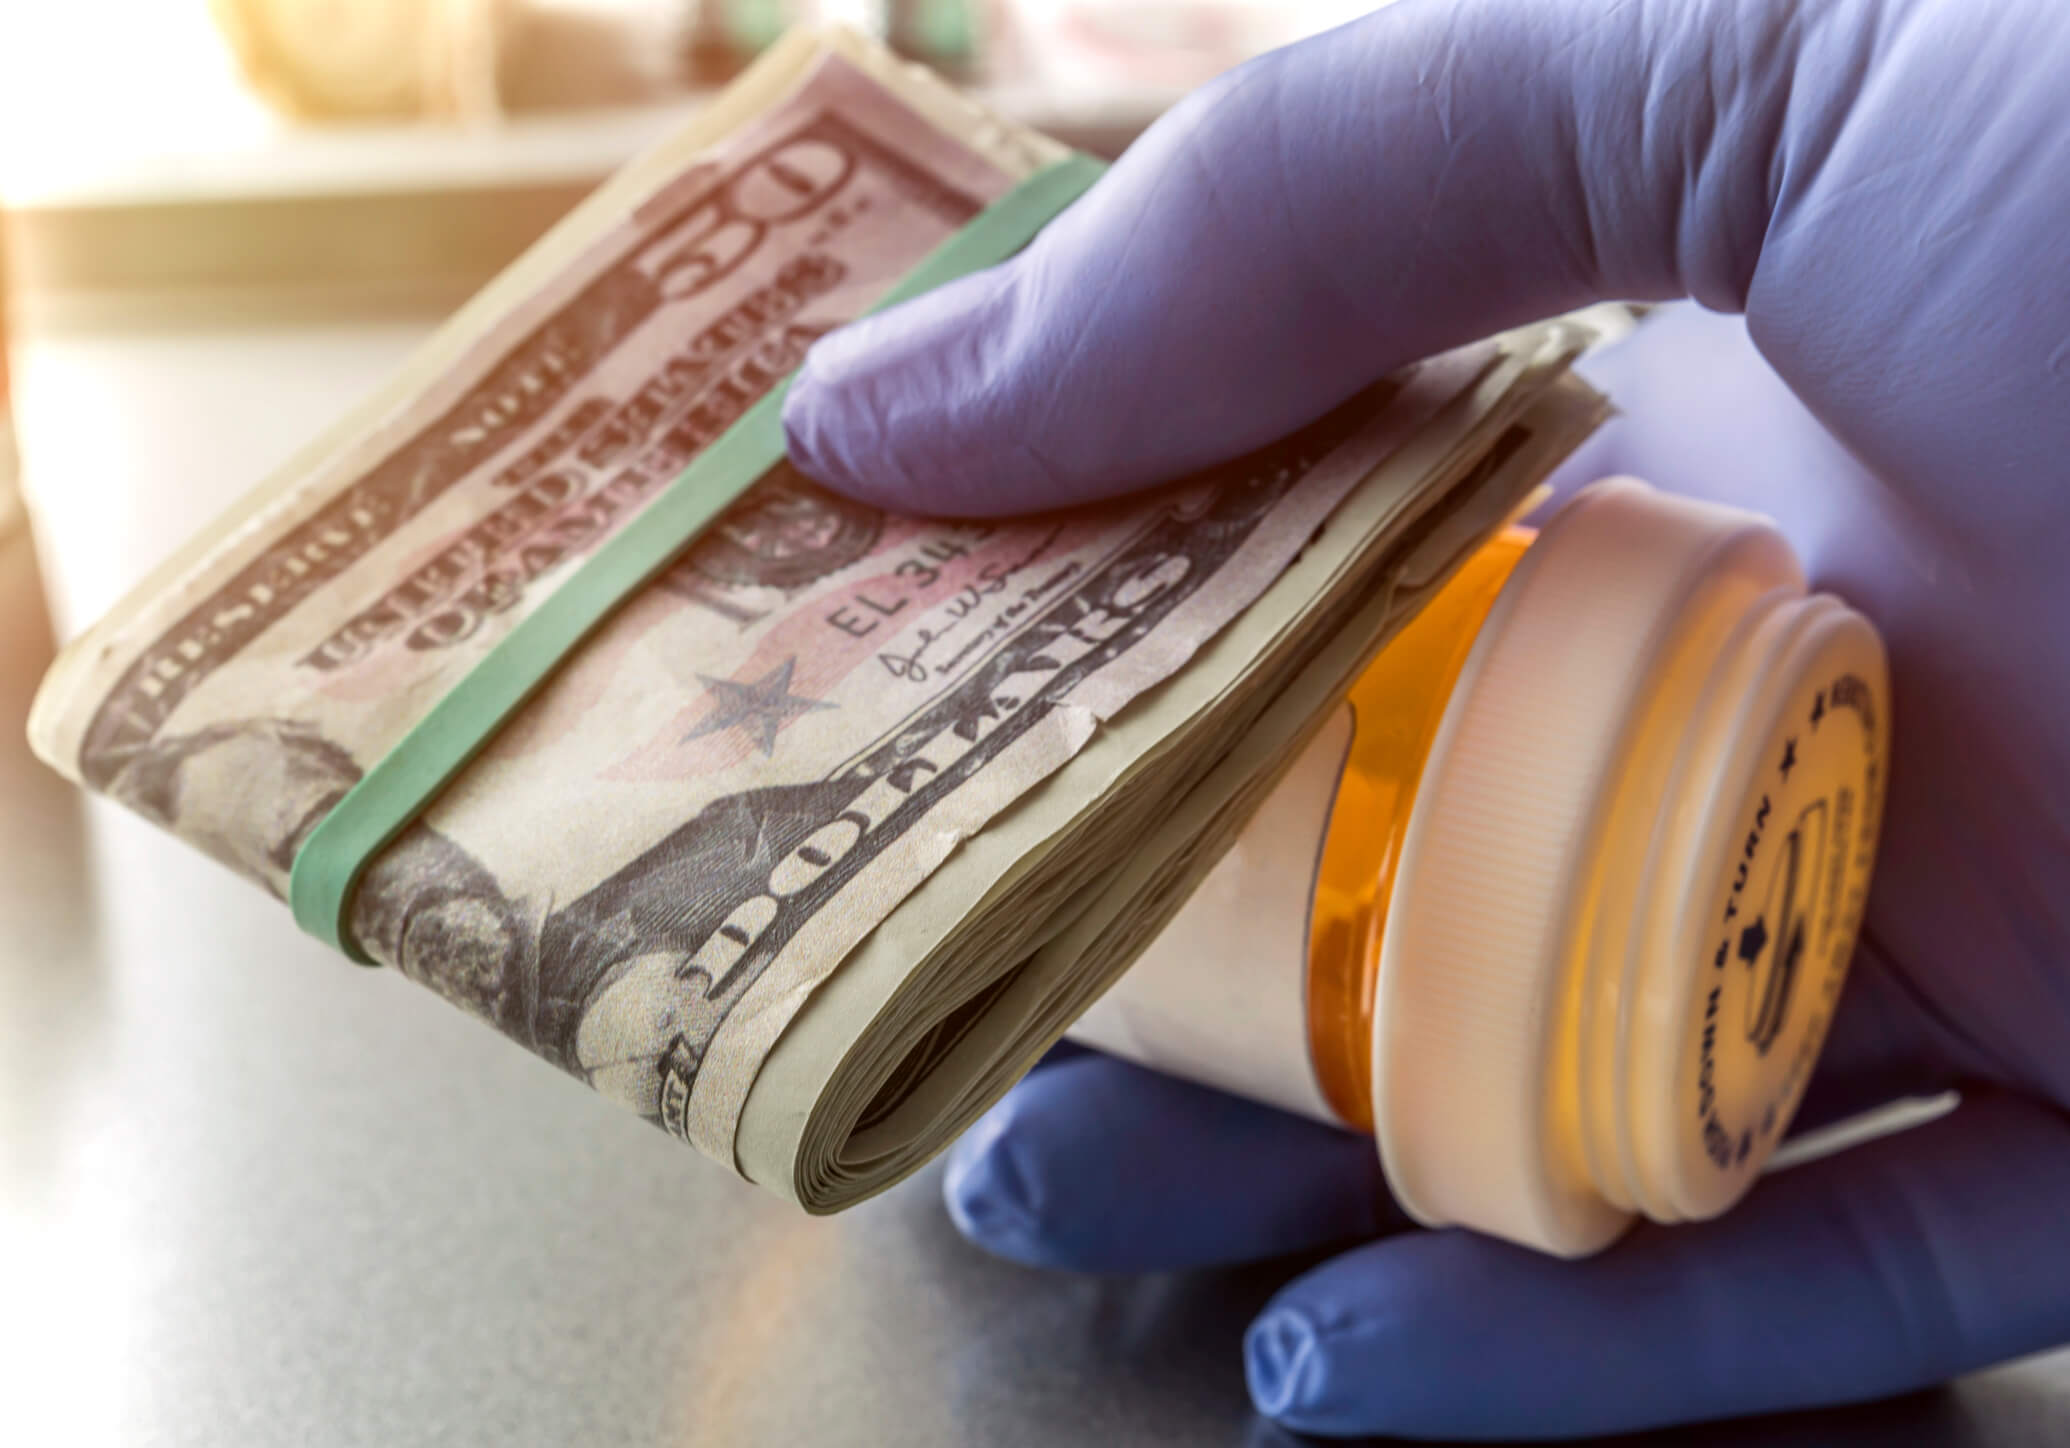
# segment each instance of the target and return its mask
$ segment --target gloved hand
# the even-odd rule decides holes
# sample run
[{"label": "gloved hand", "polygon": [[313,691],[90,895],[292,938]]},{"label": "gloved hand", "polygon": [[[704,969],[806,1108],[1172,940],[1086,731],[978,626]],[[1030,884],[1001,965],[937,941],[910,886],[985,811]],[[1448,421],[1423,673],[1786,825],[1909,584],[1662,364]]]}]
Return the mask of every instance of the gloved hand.
[{"label": "gloved hand", "polygon": [[1600,297],[1694,298],[1746,324],[1682,310],[1651,323],[1593,369],[1626,411],[1568,476],[1623,470],[1778,516],[1813,574],[1875,617],[1890,645],[1896,724],[1887,829],[1863,944],[1805,1117],[1962,1082],[1965,1105],[1938,1123],[1772,1177],[1715,1223],[1638,1230],[1598,1259],[1567,1263],[1460,1231],[1400,1232],[1370,1142],[1091,1054],[1036,1072],[960,1143],[946,1179],[951,1212],[974,1241],[1022,1262],[1103,1270],[1165,1270],[1371,1238],[1285,1287],[1249,1332],[1245,1362],[1257,1406],[1301,1430],[1457,1437],[1578,1435],[1891,1394],[2070,1338],[2070,448],[2070,7],[2057,0],[1410,0],[1211,84],[1153,129],[1096,189],[1017,260],[822,341],[786,409],[794,458],[832,486],[912,511],[1010,513],[1105,496],[1236,453],[1289,430],[1397,364]]}]

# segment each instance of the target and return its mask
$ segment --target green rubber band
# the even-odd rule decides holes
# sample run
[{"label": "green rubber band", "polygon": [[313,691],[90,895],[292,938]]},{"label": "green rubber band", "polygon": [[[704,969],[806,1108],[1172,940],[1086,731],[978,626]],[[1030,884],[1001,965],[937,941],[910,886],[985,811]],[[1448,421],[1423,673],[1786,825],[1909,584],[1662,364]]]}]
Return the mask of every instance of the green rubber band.
[{"label": "green rubber band", "polygon": [[[346,922],[353,892],[365,868],[495,736],[500,727],[541,687],[561,662],[625,600],[674,562],[708,524],[785,454],[781,407],[791,379],[786,376],[460,679],[327,814],[300,846],[290,876],[289,901],[298,926],[362,964],[372,963],[351,938]],[[1029,177],[940,245],[869,310],[880,310],[1012,256],[1099,177],[1105,166],[1090,156],[1075,154]]]}]

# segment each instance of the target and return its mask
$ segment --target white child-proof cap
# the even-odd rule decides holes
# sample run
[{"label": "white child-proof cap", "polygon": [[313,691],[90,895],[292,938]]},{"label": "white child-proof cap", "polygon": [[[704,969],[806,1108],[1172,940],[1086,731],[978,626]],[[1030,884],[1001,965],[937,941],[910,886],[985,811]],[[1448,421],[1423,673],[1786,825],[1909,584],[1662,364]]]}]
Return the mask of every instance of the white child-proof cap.
[{"label": "white child-proof cap", "polygon": [[1813,1068],[1853,949],[1878,833],[1889,745],[1886,659],[1873,627],[1834,597],[1809,594],[1791,549],[1766,519],[1615,479],[1584,489],[1554,517],[1505,585],[1471,650],[1423,773],[1385,921],[1371,1049],[1376,1132],[1390,1187],[1419,1221],[1471,1227],[1563,1255],[1584,1255],[1610,1242],[1638,1215],[1667,1223],[1715,1216],[1744,1193],[1782,1136]]}]

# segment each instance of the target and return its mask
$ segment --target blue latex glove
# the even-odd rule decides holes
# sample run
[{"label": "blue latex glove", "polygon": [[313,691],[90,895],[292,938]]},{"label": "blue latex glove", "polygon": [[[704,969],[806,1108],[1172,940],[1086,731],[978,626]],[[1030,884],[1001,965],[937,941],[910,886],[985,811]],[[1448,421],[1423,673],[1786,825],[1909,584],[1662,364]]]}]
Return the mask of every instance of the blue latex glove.
[{"label": "blue latex glove", "polygon": [[2059,0],[1413,0],[1244,68],[1180,106],[1020,259],[821,342],[786,409],[795,458],[833,486],[913,511],[1009,512],[1104,496],[1239,452],[1289,430],[1401,362],[1595,298],[1691,296],[1747,322],[1671,311],[1593,369],[1626,411],[1569,477],[1620,469],[1777,515],[1815,575],[1875,616],[1891,646],[1896,727],[1887,833],[1862,947],[1807,1116],[1963,1082],[1965,1106],[1937,1124],[1771,1178],[1716,1223],[1636,1232],[1600,1258],[1569,1264],[1460,1231],[1398,1232],[1370,1143],[1091,1054],[1038,1071],[961,1142],[946,1179],[951,1212],[973,1240],[1023,1262],[1108,1270],[1166,1269],[1370,1239],[1286,1286],[1249,1332],[1245,1366],[1259,1408],[1303,1430],[1451,1437],[1574,1435],[1891,1394],[2070,1338],[2070,547],[2070,6]]}]

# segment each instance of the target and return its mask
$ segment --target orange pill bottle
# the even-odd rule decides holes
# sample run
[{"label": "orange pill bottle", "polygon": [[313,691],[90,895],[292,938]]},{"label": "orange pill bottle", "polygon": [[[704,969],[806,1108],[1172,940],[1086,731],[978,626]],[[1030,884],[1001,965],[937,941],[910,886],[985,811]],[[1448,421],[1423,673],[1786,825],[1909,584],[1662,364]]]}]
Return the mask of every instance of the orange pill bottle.
[{"label": "orange pill bottle", "polygon": [[1837,598],[1810,593],[1790,547],[1768,520],[1616,478],[1581,491],[1537,534],[1514,527],[1482,547],[1379,654],[1176,918],[1071,1032],[1076,1039],[1170,1072],[1374,1135],[1391,1190],[1425,1224],[1461,1224],[1562,1256],[1598,1251],[1640,1215],[1664,1223],[1714,1217],[1746,1191],[1783,1135],[1821,1047],[1863,912],[1882,808],[1889,725],[1887,666],[1874,628]]}]

